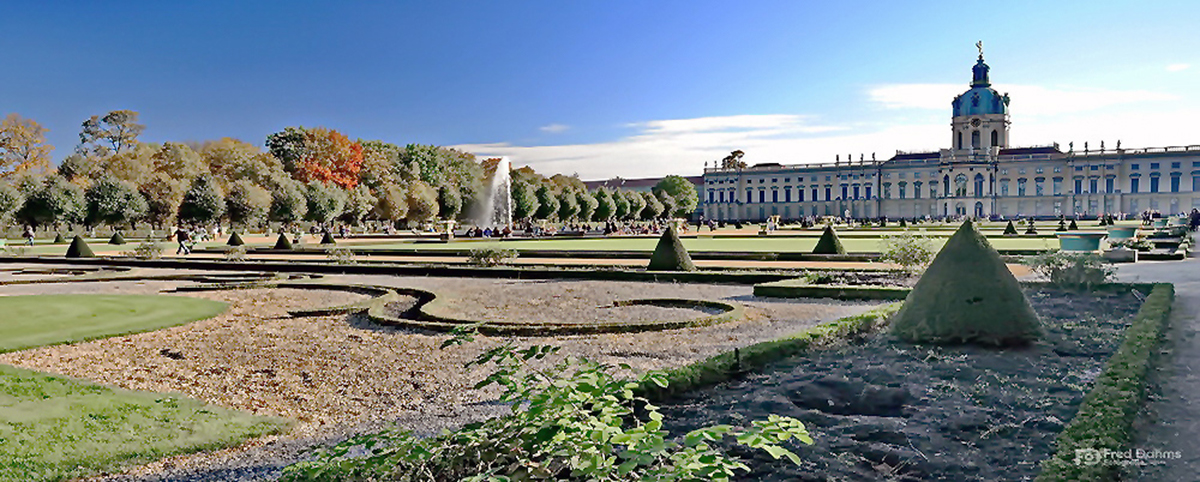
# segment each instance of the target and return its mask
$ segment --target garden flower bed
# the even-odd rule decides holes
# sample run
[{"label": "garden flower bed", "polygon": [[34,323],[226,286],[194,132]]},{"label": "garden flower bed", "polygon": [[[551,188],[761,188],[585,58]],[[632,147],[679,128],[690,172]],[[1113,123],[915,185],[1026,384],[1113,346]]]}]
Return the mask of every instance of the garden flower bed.
[{"label": "garden flower bed", "polygon": [[763,372],[707,390],[693,392],[673,401],[666,409],[667,419],[680,421],[670,429],[682,432],[701,426],[759,418],[771,413],[796,417],[805,422],[816,443],[796,450],[804,462],[799,466],[746,451],[753,471],[746,480],[1028,480],[1038,475],[1041,463],[1054,454],[1056,438],[1073,417],[1110,357],[1122,343],[1123,333],[1143,303],[1127,286],[1086,293],[1061,291],[1045,286],[1029,286],[1026,293],[1041,318],[1047,334],[1042,341],[1024,349],[994,350],[968,346],[941,347],[906,344],[883,332],[868,335],[854,343],[780,361]]}]

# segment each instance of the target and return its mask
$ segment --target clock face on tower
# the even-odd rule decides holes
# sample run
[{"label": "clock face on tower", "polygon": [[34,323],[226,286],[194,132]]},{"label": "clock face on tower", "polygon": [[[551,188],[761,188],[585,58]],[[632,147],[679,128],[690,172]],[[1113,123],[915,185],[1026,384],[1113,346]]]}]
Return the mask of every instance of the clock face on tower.
[{"label": "clock face on tower", "polygon": [[971,127],[979,127],[981,124],[981,120],[977,118],[970,120]]}]

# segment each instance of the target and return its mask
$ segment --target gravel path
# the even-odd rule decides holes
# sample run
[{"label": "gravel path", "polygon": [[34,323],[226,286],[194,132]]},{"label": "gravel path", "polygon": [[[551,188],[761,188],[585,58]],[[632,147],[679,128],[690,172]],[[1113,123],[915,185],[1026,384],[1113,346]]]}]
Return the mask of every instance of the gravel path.
[{"label": "gravel path", "polygon": [[[447,335],[420,333],[378,326],[358,317],[334,316],[293,318],[285,315],[288,308],[331,306],[354,302],[362,296],[347,292],[277,289],[189,292],[188,296],[230,301],[232,309],[215,318],[154,332],[0,355],[0,362],[66,375],[130,389],[180,393],[226,407],[295,420],[297,424],[287,434],[255,440],[238,449],[177,457],[97,480],[261,480],[276,477],[279,468],[298,459],[309,445],[337,442],[351,435],[391,424],[429,434],[504,411],[494,403],[496,392],[470,389],[488,369],[462,369],[465,362],[503,340],[485,337],[472,345],[439,350]],[[333,281],[427,288],[447,298],[449,314],[507,319],[589,321],[630,315],[611,308],[613,300],[652,297],[734,300],[747,306],[746,320],[717,326],[649,333],[577,336],[517,340],[520,344],[551,343],[562,345],[564,353],[608,363],[627,362],[637,371],[678,366],[737,347],[783,336],[819,323],[870,309],[875,303],[849,303],[824,300],[777,301],[755,298],[749,286],[579,281],[539,281],[367,276],[330,276]],[[0,295],[58,292],[155,292],[178,282],[59,283],[35,286],[0,286]],[[653,316],[678,315],[705,316],[701,311],[685,310],[681,313],[655,312]],[[165,348],[185,355],[177,360],[162,355]]]},{"label": "gravel path", "polygon": [[1147,481],[1196,480],[1196,474],[1200,469],[1200,453],[1195,442],[1200,429],[1200,363],[1200,259],[1189,259],[1184,261],[1144,262],[1121,266],[1117,275],[1124,281],[1157,281],[1174,283],[1176,296],[1162,354],[1156,362],[1160,367],[1152,375],[1149,402],[1140,414],[1136,429],[1135,448],[1140,450],[1178,452],[1182,457],[1174,460],[1149,460],[1146,466],[1126,466],[1127,479]]}]

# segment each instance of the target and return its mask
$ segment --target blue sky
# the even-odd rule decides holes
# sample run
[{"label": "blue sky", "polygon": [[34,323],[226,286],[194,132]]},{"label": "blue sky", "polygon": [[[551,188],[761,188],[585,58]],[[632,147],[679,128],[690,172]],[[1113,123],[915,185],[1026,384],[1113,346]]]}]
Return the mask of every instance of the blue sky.
[{"label": "blue sky", "polygon": [[586,179],[691,174],[736,148],[751,162],[831,162],[835,153],[887,157],[896,151],[934,149],[949,146],[949,102],[968,85],[977,40],[983,40],[995,87],[1012,95],[1013,144],[1122,142],[1125,147],[1200,144],[1195,118],[1200,111],[1200,37],[1191,25],[1200,13],[1200,2],[942,2],[660,1],[246,2],[242,1],[154,2],[15,1],[5,1],[0,14],[0,115],[14,111],[48,126],[57,160],[74,150],[80,125],[88,116],[118,109],[138,110],[147,126],[143,141],[182,141],[234,137],[261,145],[267,135],[289,125],[328,126],[356,138],[456,146],[483,155],[503,155],[547,173],[577,173]]}]

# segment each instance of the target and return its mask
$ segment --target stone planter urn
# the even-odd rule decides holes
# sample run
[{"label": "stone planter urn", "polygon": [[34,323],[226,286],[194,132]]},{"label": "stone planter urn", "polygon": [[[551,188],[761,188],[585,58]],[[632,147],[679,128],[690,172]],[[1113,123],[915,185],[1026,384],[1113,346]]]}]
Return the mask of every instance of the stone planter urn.
[{"label": "stone planter urn", "polygon": [[1107,232],[1065,232],[1056,234],[1060,242],[1060,248],[1062,251],[1083,252],[1094,252],[1100,250],[1100,243],[1103,238],[1107,236]]},{"label": "stone planter urn", "polygon": [[1128,263],[1137,262],[1138,256],[1138,251],[1133,249],[1125,248],[1117,248],[1103,251],[1102,256],[1105,260],[1115,263]]},{"label": "stone planter urn", "polygon": [[1111,226],[1107,228],[1109,242],[1128,240],[1136,236],[1137,226]]}]

